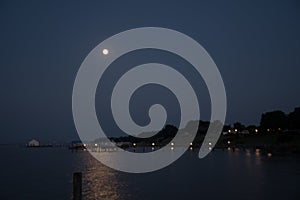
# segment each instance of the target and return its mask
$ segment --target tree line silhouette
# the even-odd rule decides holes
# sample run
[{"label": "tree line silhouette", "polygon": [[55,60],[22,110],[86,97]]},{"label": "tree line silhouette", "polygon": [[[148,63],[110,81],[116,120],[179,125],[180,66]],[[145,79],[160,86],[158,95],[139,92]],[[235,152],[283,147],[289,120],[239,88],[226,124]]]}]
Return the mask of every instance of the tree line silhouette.
[{"label": "tree line silhouette", "polygon": [[290,114],[285,114],[284,112],[279,110],[265,113],[263,114],[262,115],[260,123],[260,126],[263,131],[290,130],[299,130],[300,128],[300,107],[298,107],[293,110],[295,111],[288,113]]},{"label": "tree line silhouette", "polygon": [[[300,107],[296,107],[293,111],[287,114],[282,111],[278,110],[273,111],[264,113],[261,115],[260,126],[252,125],[246,126],[240,122],[233,123],[233,126],[229,125],[223,125],[223,134],[226,133],[230,135],[247,133],[248,134],[254,134],[277,133],[293,131],[300,134]],[[165,127],[152,137],[144,138],[135,137],[131,136],[115,137],[109,138],[116,142],[126,142],[137,143],[150,144],[154,141],[158,143],[167,143],[171,141],[175,136],[179,130],[178,128],[172,125],[168,124],[164,126]],[[196,144],[202,142],[204,136],[207,132],[210,122],[208,121],[195,121],[197,120],[188,122],[188,123],[184,129],[180,129],[185,132],[189,132],[190,127],[198,126],[197,135],[195,139]]]}]

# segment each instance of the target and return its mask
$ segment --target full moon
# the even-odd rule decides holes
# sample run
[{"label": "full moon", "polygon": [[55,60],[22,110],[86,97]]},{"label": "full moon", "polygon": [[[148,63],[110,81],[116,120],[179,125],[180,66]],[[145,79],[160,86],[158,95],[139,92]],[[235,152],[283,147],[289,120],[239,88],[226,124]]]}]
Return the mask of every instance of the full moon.
[{"label": "full moon", "polygon": [[108,49],[103,49],[102,53],[105,55],[107,55],[109,53]]}]

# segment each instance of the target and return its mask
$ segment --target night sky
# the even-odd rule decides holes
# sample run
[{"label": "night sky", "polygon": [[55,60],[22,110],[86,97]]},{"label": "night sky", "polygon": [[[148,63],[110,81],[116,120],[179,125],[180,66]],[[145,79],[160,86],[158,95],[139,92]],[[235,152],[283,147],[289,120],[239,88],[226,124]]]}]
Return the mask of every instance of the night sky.
[{"label": "night sky", "polygon": [[[300,68],[300,4],[296,1],[173,1],[150,1],[63,1],[49,1],[45,3],[38,1],[0,1],[0,22],[1,26],[0,39],[1,48],[0,61],[0,90],[1,94],[0,105],[0,143],[8,143],[21,142],[34,138],[44,141],[68,141],[78,138],[72,116],[72,89],[76,74],[83,60],[94,47],[107,38],[122,31],[133,28],[150,26],[170,28],[186,34],[199,42],[208,52],[214,60],[220,70],[226,88],[228,104],[226,121],[231,124],[236,121],[240,121],[246,124],[259,124],[261,113],[278,109],[290,113],[294,107],[300,106],[300,86],[299,82]],[[159,62],[177,65],[183,62],[164,52],[150,51],[136,52],[113,64],[127,66],[149,61],[149,56]],[[198,84],[198,88],[203,98],[201,102],[201,118],[208,120],[210,115],[209,102],[209,97],[204,84]],[[97,107],[101,107],[101,95],[97,95]],[[152,88],[152,91],[160,91],[161,88]],[[132,106],[138,110],[142,108]],[[106,84],[111,80],[107,79]]]}]

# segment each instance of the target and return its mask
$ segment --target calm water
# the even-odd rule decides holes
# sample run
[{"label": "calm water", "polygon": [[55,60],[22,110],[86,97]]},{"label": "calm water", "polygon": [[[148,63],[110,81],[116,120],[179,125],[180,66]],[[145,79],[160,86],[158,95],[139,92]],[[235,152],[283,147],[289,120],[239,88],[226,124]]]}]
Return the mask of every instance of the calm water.
[{"label": "calm water", "polygon": [[20,200],[26,199],[35,200],[72,199],[72,173],[76,171],[82,171],[84,180],[83,189],[84,200],[101,199],[117,200],[164,199],[276,199],[300,199],[299,183],[300,179],[300,156],[276,156],[268,157],[262,153],[235,151],[214,150],[209,156],[201,160],[197,158],[197,151],[189,151],[175,163],[170,166],[159,171],[145,174],[130,174],[118,172],[104,166],[86,152],[71,153],[67,148],[41,148],[31,149],[3,146],[0,147],[1,171],[0,200]]}]

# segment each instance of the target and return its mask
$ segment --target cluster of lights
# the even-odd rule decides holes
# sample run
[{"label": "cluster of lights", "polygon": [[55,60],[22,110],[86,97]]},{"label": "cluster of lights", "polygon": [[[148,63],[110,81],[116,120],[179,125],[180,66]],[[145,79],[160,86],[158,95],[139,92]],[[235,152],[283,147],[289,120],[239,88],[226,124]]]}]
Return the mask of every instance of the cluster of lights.
[{"label": "cluster of lights", "polygon": [[[228,133],[237,133],[238,131],[238,129],[236,129],[230,130],[229,128]],[[257,133],[258,133],[258,129],[254,129],[254,132]],[[271,129],[267,129],[268,133],[270,130]],[[282,129],[278,128],[279,131]]]},{"label": "cluster of lights", "polygon": [[170,145],[171,145],[171,150],[174,150],[174,143],[172,141]]},{"label": "cluster of lights", "polygon": [[208,144],[209,145],[208,149],[211,150],[212,150],[212,146],[211,148],[212,144],[210,141]]},{"label": "cluster of lights", "polygon": [[[209,147],[207,148],[210,150],[212,150],[212,143],[210,142],[208,142]],[[171,146],[171,150],[174,150],[174,145],[175,145],[172,141],[170,144]],[[256,155],[259,155],[260,153],[260,149],[256,149],[255,151]],[[152,144],[151,142],[152,150],[154,150],[155,145],[154,141]],[[193,147],[193,143],[189,143],[190,147],[189,149],[191,150],[193,149],[192,145]],[[272,153],[267,153],[267,156],[270,157],[272,156]],[[230,146],[231,142],[229,139],[227,142],[228,146],[229,144]],[[132,144],[134,148],[138,145],[135,143]],[[98,147],[98,144],[96,143],[93,145],[96,147]],[[256,134],[258,131],[258,129],[255,129]],[[85,147],[88,145],[84,144],[82,145]],[[229,147],[226,149],[231,150],[231,148]],[[270,130],[268,129],[267,129],[268,131]]]},{"label": "cluster of lights", "polygon": [[188,149],[193,150],[193,146],[192,148],[193,144],[194,143],[190,143],[190,148]]},{"label": "cluster of lights", "polygon": [[258,156],[260,155],[260,149],[256,149],[255,151],[255,155]]}]

